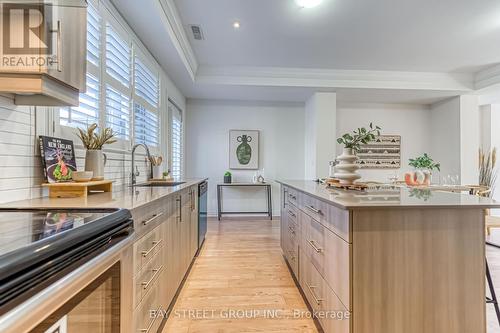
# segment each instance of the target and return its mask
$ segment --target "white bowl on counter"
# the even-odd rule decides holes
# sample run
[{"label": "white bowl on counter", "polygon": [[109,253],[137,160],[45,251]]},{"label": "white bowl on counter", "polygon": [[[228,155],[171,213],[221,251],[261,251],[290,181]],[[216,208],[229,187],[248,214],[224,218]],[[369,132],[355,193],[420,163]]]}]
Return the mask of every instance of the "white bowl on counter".
[{"label": "white bowl on counter", "polygon": [[93,171],[74,171],[72,174],[72,179],[76,182],[88,182],[92,180],[93,175]]}]

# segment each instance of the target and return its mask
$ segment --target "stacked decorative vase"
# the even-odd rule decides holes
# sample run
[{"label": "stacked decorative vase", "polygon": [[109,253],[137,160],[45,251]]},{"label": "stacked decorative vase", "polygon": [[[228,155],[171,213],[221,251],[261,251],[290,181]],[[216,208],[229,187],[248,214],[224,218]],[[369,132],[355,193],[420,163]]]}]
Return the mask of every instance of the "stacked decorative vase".
[{"label": "stacked decorative vase", "polygon": [[335,172],[334,177],[339,179],[341,185],[352,185],[356,180],[361,178],[361,175],[358,174],[357,171],[360,167],[356,162],[358,158],[352,148],[343,148],[342,155],[338,156],[337,159],[339,162],[335,168]]}]

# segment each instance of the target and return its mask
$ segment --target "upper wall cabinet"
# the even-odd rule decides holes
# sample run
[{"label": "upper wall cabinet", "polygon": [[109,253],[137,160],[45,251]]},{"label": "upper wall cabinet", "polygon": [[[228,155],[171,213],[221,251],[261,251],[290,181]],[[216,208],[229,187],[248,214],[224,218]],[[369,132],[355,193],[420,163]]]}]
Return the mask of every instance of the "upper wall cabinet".
[{"label": "upper wall cabinet", "polygon": [[19,105],[60,106],[79,106],[79,92],[85,91],[87,20],[87,1],[79,0],[26,0],[9,3],[0,3],[1,22],[0,27],[0,93],[14,94],[15,103]]}]

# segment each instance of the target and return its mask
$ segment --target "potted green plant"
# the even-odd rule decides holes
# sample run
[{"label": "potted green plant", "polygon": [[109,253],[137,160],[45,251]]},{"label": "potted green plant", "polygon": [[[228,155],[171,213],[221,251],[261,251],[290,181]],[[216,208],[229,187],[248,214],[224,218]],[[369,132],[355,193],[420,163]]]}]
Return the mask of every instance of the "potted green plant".
[{"label": "potted green plant", "polygon": [[77,134],[86,150],[85,165],[85,171],[93,171],[93,180],[100,180],[104,179],[104,167],[106,163],[106,156],[103,152],[102,149],[105,144],[111,144],[115,142],[113,130],[110,128],[106,128],[98,132],[96,130],[98,129],[98,125],[94,123],[88,127],[85,131],[79,128]]},{"label": "potted green plant", "polygon": [[226,171],[224,175],[224,183],[228,184],[231,183],[232,183],[232,176],[231,172],[227,171]]},{"label": "potted green plant", "polygon": [[440,171],[440,163],[436,163],[426,152],[424,154],[415,158],[409,159],[409,165],[413,167],[415,170],[413,174],[409,176],[405,176],[405,178],[411,177],[411,180],[406,179],[406,182],[410,181],[410,183],[415,183],[410,185],[430,185],[432,173],[433,170],[437,170]]},{"label": "potted green plant", "polygon": [[360,167],[356,162],[359,157],[355,155],[360,149],[362,144],[367,144],[373,141],[375,141],[377,136],[380,136],[381,127],[374,125],[370,123],[368,128],[362,127],[355,130],[351,133],[346,133],[337,139],[337,143],[343,145],[342,155],[337,157],[338,163],[335,168],[334,178],[338,178],[341,184],[349,185],[353,184],[355,180],[356,180],[362,177],[356,172]]}]

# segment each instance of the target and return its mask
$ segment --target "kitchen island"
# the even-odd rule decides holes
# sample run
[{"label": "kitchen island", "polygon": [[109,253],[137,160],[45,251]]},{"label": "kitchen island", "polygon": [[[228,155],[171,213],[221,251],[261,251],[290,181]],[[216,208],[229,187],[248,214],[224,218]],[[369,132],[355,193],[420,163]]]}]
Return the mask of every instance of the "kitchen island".
[{"label": "kitchen island", "polygon": [[[113,299],[118,300],[119,326],[119,333],[146,332],[157,332],[166,321],[166,313],[173,303],[198,249],[198,185],[207,179],[192,179],[175,186],[152,186],[116,187],[113,193],[90,194],[86,197],[72,198],[41,198],[9,203],[0,207],[15,209],[46,209],[57,210],[61,213],[74,209],[88,209],[121,208],[129,210],[133,219],[134,232],[118,245],[106,250],[45,288],[40,292],[0,317],[0,331],[7,333],[32,332],[46,331],[36,326],[52,323],[50,320],[66,315],[71,323],[77,321],[76,325],[82,329],[77,332],[102,332],[107,319],[106,315],[110,310],[108,302],[101,301],[100,293],[90,293],[84,303],[93,304],[92,310],[78,306],[79,311],[72,315],[57,310],[79,302],[75,301],[75,297],[85,292],[85,288],[113,269],[113,276],[118,276],[115,272],[115,266],[119,272],[118,283],[119,296],[113,295]],[[113,327],[113,331],[117,331],[117,327]]]},{"label": "kitchen island", "polygon": [[399,333],[486,332],[485,275],[485,229],[484,224],[485,208],[499,208],[500,204],[487,198],[444,192],[383,186],[362,192],[331,189],[312,181],[279,181],[282,189],[282,211],[281,246],[290,268],[313,311],[317,313],[318,319],[325,332],[346,333]]}]

